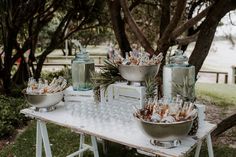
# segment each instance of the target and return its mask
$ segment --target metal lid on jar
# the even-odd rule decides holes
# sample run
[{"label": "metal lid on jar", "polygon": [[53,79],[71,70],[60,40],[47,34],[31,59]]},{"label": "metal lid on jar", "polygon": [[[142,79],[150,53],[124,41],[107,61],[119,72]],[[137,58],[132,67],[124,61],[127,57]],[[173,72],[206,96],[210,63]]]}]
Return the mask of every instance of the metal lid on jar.
[{"label": "metal lid on jar", "polygon": [[175,51],[175,55],[171,57],[170,58],[170,64],[173,66],[188,66],[188,57],[183,55],[183,51],[178,49]]}]

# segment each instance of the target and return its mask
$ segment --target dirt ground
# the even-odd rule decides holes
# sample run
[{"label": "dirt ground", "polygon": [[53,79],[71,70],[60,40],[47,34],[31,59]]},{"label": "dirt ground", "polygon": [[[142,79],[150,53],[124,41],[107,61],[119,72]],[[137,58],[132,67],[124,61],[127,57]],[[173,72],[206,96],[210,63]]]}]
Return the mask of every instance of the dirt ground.
[{"label": "dirt ground", "polygon": [[[206,120],[216,124],[220,122],[225,118],[235,113],[236,113],[236,106],[232,107],[232,106],[227,108],[223,108],[216,106],[216,105],[204,102],[204,103],[208,105],[206,105]],[[236,148],[236,126],[234,126],[234,127],[228,130],[217,138],[214,142],[215,146],[216,145],[222,144],[227,145],[232,148]]]}]

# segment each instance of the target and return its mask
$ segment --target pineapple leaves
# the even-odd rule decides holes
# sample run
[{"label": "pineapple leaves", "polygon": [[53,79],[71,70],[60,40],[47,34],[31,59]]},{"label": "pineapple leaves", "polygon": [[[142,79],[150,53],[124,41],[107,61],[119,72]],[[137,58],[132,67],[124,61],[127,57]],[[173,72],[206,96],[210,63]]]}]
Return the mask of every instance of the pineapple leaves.
[{"label": "pineapple leaves", "polygon": [[109,85],[115,83],[116,81],[120,81],[124,80],[121,76],[118,69],[118,65],[111,61],[106,59],[105,61],[104,59],[104,67],[102,67],[100,72],[94,72],[91,74],[91,78],[93,85],[94,89],[104,88],[104,90],[105,92]]},{"label": "pineapple leaves", "polygon": [[146,92],[146,99],[153,98],[157,95],[157,85],[158,85],[157,81],[155,77],[147,77],[145,78]]}]

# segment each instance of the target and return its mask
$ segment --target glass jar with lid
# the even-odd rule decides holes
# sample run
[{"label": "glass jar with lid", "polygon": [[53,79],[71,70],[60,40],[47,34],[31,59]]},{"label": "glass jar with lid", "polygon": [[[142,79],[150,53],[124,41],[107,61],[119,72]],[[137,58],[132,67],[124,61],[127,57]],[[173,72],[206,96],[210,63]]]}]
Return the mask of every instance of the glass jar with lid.
[{"label": "glass jar with lid", "polygon": [[171,98],[171,99],[177,95],[181,95],[182,99],[186,101],[193,101],[195,98],[195,66],[189,64],[188,61],[188,57],[183,55],[183,51],[181,50],[175,50],[175,55],[170,58],[170,63],[164,66],[163,69],[163,92],[165,97]]},{"label": "glass jar with lid", "polygon": [[72,72],[72,82],[73,90],[78,91],[84,91],[91,90],[92,88],[91,76],[91,72],[93,72],[95,68],[94,65],[94,61],[90,58],[88,54],[85,50],[81,50],[78,54],[77,52],[76,55],[74,59],[73,59],[71,64]]},{"label": "glass jar with lid", "polygon": [[185,67],[189,65],[188,63],[188,59],[187,56],[185,56],[183,55],[183,51],[178,49],[176,50],[175,51],[175,55],[171,57],[170,58],[170,66],[175,66],[179,67],[177,66]]}]

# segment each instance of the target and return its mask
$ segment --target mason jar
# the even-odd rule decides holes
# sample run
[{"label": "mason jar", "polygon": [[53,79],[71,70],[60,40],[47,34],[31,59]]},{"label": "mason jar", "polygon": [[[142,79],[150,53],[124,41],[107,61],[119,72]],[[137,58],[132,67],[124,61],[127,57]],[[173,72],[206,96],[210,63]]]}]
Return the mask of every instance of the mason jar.
[{"label": "mason jar", "polygon": [[88,53],[84,51],[82,51],[78,53],[77,52],[75,58],[73,59],[71,65],[72,63],[72,82],[73,90],[76,91],[84,91],[91,90],[92,88],[91,76],[91,72],[94,72],[95,68],[94,67],[94,61],[90,58],[89,57]]}]

